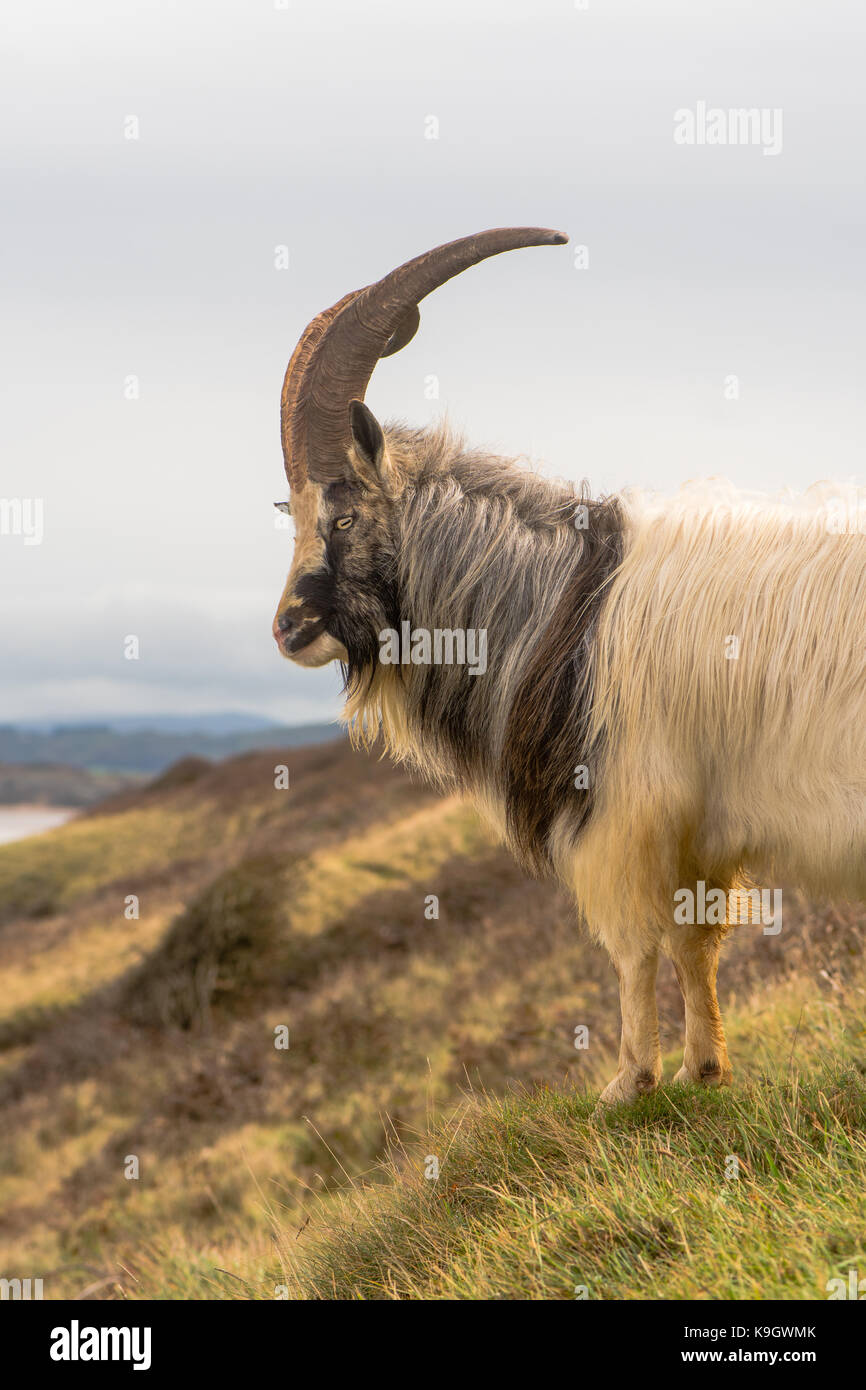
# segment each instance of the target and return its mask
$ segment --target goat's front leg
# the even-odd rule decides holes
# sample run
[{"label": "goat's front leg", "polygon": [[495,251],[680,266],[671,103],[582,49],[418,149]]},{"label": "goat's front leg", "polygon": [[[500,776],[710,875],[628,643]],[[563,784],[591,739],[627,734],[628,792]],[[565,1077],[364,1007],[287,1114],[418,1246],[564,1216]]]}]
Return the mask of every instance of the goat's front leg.
[{"label": "goat's front leg", "polygon": [[654,947],[635,947],[633,952],[617,954],[614,963],[619,979],[622,1022],[621,1044],[617,1074],[601,1093],[599,1104],[606,1105],[633,1100],[640,1096],[652,1093],[658,1086],[662,1073],[655,987],[659,951]]},{"label": "goat's front leg", "polygon": [[730,1084],[732,1077],[722,1020],[716,993],[716,975],[720,948],[724,933],[702,925],[670,928],[662,946],[673,962],[685,1005],[685,1043],[683,1065],[674,1078],[675,1083],[690,1082],[713,1086]]}]

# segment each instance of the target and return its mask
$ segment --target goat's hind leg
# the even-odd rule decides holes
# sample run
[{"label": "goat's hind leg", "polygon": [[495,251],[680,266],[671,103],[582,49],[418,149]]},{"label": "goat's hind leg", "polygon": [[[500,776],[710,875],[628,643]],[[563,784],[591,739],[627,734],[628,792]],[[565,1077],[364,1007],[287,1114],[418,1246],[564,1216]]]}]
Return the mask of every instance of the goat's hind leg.
[{"label": "goat's hind leg", "polygon": [[663,943],[663,950],[672,960],[685,1004],[685,1041],[683,1065],[674,1077],[675,1083],[690,1082],[712,1086],[731,1084],[732,1076],[721,1015],[716,994],[716,976],[720,949],[725,933],[723,929],[700,925],[686,925],[670,927]]}]

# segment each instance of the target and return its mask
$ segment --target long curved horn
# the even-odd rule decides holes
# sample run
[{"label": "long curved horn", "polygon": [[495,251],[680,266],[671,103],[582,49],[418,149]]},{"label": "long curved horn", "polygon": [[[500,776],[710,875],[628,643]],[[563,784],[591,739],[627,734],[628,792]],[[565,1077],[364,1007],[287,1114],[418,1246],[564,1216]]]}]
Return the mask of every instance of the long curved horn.
[{"label": "long curved horn", "polygon": [[281,435],[286,471],[292,490],[302,487],[307,477],[316,482],[330,482],[345,476],[350,442],[349,401],[363,398],[378,359],[399,350],[413,337],[419,323],[418,303],[432,291],[467,268],[491,256],[522,247],[566,244],[568,237],[557,231],[539,228],[499,228],[444,244],[405,263],[372,285],[348,295],[313,320],[302,335],[286,370],[281,400]]}]

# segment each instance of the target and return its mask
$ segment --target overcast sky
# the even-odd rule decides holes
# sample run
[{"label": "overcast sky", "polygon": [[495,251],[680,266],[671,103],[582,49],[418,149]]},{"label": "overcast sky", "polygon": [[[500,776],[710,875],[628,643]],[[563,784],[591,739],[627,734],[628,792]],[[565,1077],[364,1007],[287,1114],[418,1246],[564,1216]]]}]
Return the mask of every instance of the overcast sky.
[{"label": "overcast sky", "polygon": [[[290,560],[290,535],[275,528],[272,500],[286,495],[277,428],[281,375],[298,336],[313,314],[431,245],[494,225],[531,223],[561,228],[588,251],[588,267],[575,266],[574,246],[518,251],[473,269],[426,300],[416,341],[378,368],[367,398],[375,413],[423,423],[444,412],[478,444],[532,456],[549,474],[589,480],[597,491],[633,484],[669,489],[694,475],[721,474],[754,488],[802,487],[821,477],[864,478],[864,9],[852,0],[643,4],[569,0],[291,1],[6,0],[0,93],[3,203],[0,499],[44,499],[43,543],[1,534],[2,719],[238,709],[293,723],[332,716],[340,704],[338,671],[302,672],[279,658],[269,628]],[[774,144],[677,144],[675,112],[707,108],[781,111]],[[124,659],[124,637],[139,637],[140,659]],[[288,270],[274,265],[278,246],[288,247]]]}]

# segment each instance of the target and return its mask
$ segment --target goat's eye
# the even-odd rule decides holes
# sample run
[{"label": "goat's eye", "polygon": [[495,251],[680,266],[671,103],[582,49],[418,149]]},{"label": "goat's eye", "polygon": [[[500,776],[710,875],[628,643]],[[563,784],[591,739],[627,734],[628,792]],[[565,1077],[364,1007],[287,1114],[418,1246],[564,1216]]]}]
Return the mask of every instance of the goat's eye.
[{"label": "goat's eye", "polygon": [[336,519],[334,523],[335,529],[346,530],[352,526],[354,518],[351,516],[344,516]]},{"label": "goat's eye", "polygon": [[278,501],[273,504],[276,509],[286,515],[291,516],[291,504],[287,501]]}]

